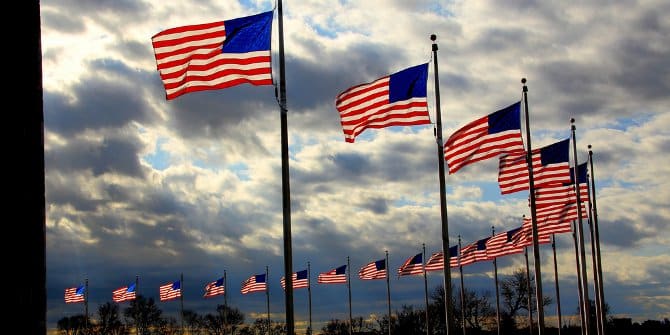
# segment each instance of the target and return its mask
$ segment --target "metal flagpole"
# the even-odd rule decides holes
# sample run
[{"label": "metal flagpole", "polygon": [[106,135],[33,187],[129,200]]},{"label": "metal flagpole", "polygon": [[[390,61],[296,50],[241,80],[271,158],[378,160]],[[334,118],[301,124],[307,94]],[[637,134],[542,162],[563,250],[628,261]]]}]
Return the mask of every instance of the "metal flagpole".
[{"label": "metal flagpole", "polygon": [[[493,258],[494,274],[495,289],[496,299],[496,315],[497,335],[501,335],[500,318],[500,313],[499,292],[498,274],[497,269],[497,258]],[[495,234],[495,229],[492,225],[492,236],[496,235]]]},{"label": "metal flagpole", "polygon": [[422,260],[423,274],[424,280],[425,302],[426,309],[425,313],[426,335],[430,335],[429,318],[429,313],[428,309],[429,305],[428,298],[428,294],[427,275],[425,265],[426,261],[425,243],[422,244],[423,249]]},{"label": "metal flagpole", "polygon": [[349,335],[353,335],[353,323],[352,312],[351,291],[351,275],[350,258],[351,257],[347,256],[347,274],[348,278],[347,282],[348,290],[349,312]]},{"label": "metal flagpole", "polygon": [[[136,300],[139,295],[140,295],[139,290],[139,275],[136,275],[136,281],[135,292]],[[138,318],[140,317],[136,314],[139,312],[139,307],[136,303],[135,314],[136,320],[140,319]],[[139,322],[136,322],[136,334],[139,334]]]},{"label": "metal flagpole", "polygon": [[182,334],[185,334],[184,329],[184,313],[183,302],[184,290],[183,273],[181,273],[180,276],[180,306],[181,326],[181,330]]},{"label": "metal flagpole", "polygon": [[579,175],[577,167],[576,137],[575,132],[576,127],[574,126],[575,118],[570,118],[571,126],[573,149],[573,158],[574,156],[573,164],[574,166],[575,190],[577,201],[578,221],[577,226],[580,254],[580,263],[582,276],[581,278],[582,294],[583,300],[582,300],[585,319],[584,317],[585,332],[587,335],[591,332],[590,319],[590,304],[588,290],[588,283],[586,269],[586,262],[584,237],[581,204],[582,203],[578,186]]},{"label": "metal flagpole", "polygon": [[528,311],[529,335],[530,333],[532,335],[533,329],[532,303],[531,291],[531,287],[530,283],[531,279],[530,275],[529,266],[528,254],[527,247],[524,247],[524,253],[526,265],[526,271],[527,287],[528,295],[527,299]]},{"label": "metal flagpole", "polygon": [[[589,219],[587,220],[589,227],[591,252],[592,260],[592,265],[594,285],[594,303],[596,320],[595,321],[596,334],[601,335],[603,334],[601,321],[600,323],[602,310],[601,309],[600,298],[598,292],[598,277],[596,255],[594,239],[594,230],[592,218],[589,214]],[[591,204],[591,195],[589,189],[588,195],[588,199],[589,207]],[[588,179],[588,173],[587,175],[587,181]],[[579,186],[576,188],[579,189]]]},{"label": "metal flagpole", "polygon": [[388,315],[388,334],[391,335],[391,308],[390,287],[390,278],[388,256],[388,250],[386,250],[385,253],[385,265],[386,273],[387,293]]},{"label": "metal flagpole", "polygon": [[600,297],[600,303],[602,312],[601,315],[602,333],[605,334],[607,326],[605,311],[605,301],[603,283],[602,267],[601,260],[600,245],[596,199],[596,192],[594,179],[593,158],[593,153],[591,149],[591,145],[589,143],[588,147],[590,170],[590,176],[591,180],[590,187],[590,191],[592,203],[592,214],[595,232],[595,240],[591,242],[596,244],[596,262],[598,274],[598,288],[597,293]]},{"label": "metal flagpole", "polygon": [[289,157],[288,148],[287,117],[286,88],[283,31],[283,12],[282,1],[278,0],[278,21],[279,43],[279,75],[280,79],[279,84],[279,99],[281,126],[282,175],[283,225],[284,249],[285,297],[286,320],[287,334],[294,335],[294,314],[292,268],[291,223],[290,190],[289,175]]},{"label": "metal flagpole", "polygon": [[525,118],[527,151],[526,154],[526,161],[528,166],[529,176],[529,190],[531,210],[531,215],[533,242],[534,263],[535,275],[535,283],[538,319],[538,335],[544,335],[544,320],[543,299],[541,273],[540,257],[538,233],[536,213],[536,199],[535,195],[532,159],[532,149],[530,131],[528,104],[526,78],[521,78],[523,95]]},{"label": "metal flagpole", "polygon": [[223,279],[224,283],[224,310],[223,317],[224,325],[223,334],[226,334],[228,325],[227,318],[228,309],[227,298],[227,293],[228,289],[227,284],[227,274],[225,269]]},{"label": "metal flagpole", "polygon": [[[465,308],[464,295],[464,290],[463,269],[461,263],[460,265],[460,260],[459,261],[460,283],[460,293],[461,315],[461,319],[462,331],[463,335],[466,335]],[[459,257],[460,259],[461,254],[461,237],[459,234],[458,238],[459,252]]]},{"label": "metal flagpole", "polygon": [[436,104],[436,119],[435,132],[438,155],[438,165],[440,193],[441,215],[442,247],[444,256],[443,259],[445,315],[445,335],[454,335],[454,324],[452,298],[452,294],[450,262],[450,252],[447,211],[446,190],[444,166],[444,148],[442,134],[441,112],[438,69],[437,54],[438,47],[436,43],[436,35],[432,34],[429,38],[433,41],[432,45],[434,69],[434,79]]},{"label": "metal flagpole", "polygon": [[312,335],[312,311],[311,290],[311,274],[310,263],[308,260],[307,264],[307,268],[308,274],[307,272],[308,278],[308,298],[309,314],[309,318],[308,335]]},{"label": "metal flagpole", "polygon": [[87,331],[88,333],[88,321],[89,317],[88,312],[88,300],[89,296],[88,292],[89,288],[88,285],[88,278],[86,278],[85,281],[84,297],[85,313],[85,328]]},{"label": "metal flagpole", "polygon": [[583,303],[583,295],[581,283],[581,274],[579,256],[579,249],[577,235],[577,231],[576,222],[577,221],[573,220],[573,230],[572,234],[574,243],[575,250],[576,268],[578,291],[579,308],[580,314],[581,334],[585,334],[586,331],[584,310],[582,309]]},{"label": "metal flagpole", "polygon": [[562,323],[562,318],[560,300],[560,295],[558,278],[557,267],[556,245],[555,244],[555,234],[552,234],[552,246],[554,266],[554,274],[556,294],[557,307],[558,327],[558,335],[560,335],[561,331]]},{"label": "metal flagpole", "polygon": [[[266,288],[266,296],[267,316],[267,335],[271,334],[270,328],[271,324],[270,317],[270,313],[269,292],[269,283],[268,266],[266,266],[266,274],[265,278]],[[287,281],[285,276],[285,285]]]}]

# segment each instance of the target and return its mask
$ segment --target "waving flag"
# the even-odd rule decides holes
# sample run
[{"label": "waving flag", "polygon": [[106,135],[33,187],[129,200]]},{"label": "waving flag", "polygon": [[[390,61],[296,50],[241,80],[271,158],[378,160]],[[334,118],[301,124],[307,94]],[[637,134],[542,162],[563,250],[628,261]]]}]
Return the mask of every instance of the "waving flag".
[{"label": "waving flag", "polygon": [[427,106],[427,91],[428,63],[424,63],[378,79],[372,82],[351,87],[338,95],[336,101],[336,108],[339,112],[346,142],[353,143],[357,135],[369,128],[383,128],[393,126],[409,126],[431,124]]},{"label": "waving flag", "polygon": [[[307,270],[301,270],[303,271],[299,271],[292,274],[292,283],[293,289],[306,288],[310,287],[309,286],[308,274]],[[283,275],[280,280],[281,287],[285,290],[285,278]]]},{"label": "waving flag", "polygon": [[[571,203],[576,203],[577,199],[575,191],[574,172],[574,168],[570,167],[570,183],[566,183],[558,185],[549,185],[535,189],[536,200],[536,208],[540,208]],[[587,202],[589,195],[587,179],[587,163],[578,165],[578,174],[580,194],[580,200],[583,202]]]},{"label": "waving flag", "polygon": [[160,32],[151,38],[159,73],[166,91],[166,99],[170,100],[187,93],[196,91],[222,89],[245,83],[256,85],[272,85],[271,51],[270,53],[273,10],[265,13],[223,21],[172,28]]},{"label": "waving flag", "polygon": [[267,290],[266,274],[260,274],[258,275],[253,275],[246,280],[242,283],[241,292],[242,294],[246,294],[254,292],[262,292]]},{"label": "waving flag", "polygon": [[377,261],[371,262],[366,265],[359,270],[359,278],[363,280],[383,279],[387,278],[386,263],[385,258]]},{"label": "waving flag", "polygon": [[[533,240],[532,227],[530,221],[524,217],[523,222],[522,228],[517,231],[512,238],[513,247],[511,248],[520,249],[522,253],[524,248],[533,245]],[[544,244],[551,243],[551,234],[540,234],[538,228],[538,244]]]},{"label": "waving flag", "polygon": [[346,268],[346,264],[326,272],[320,273],[318,276],[317,282],[320,284],[334,284],[347,283]]},{"label": "waving flag", "polygon": [[65,303],[76,303],[85,302],[85,287],[86,286],[82,285],[81,286],[70,288],[66,288],[65,290],[64,297]]},{"label": "waving flag", "polygon": [[490,259],[487,254],[486,243],[491,237],[486,237],[461,248],[460,266],[464,266],[469,265],[476,262],[488,260]]},{"label": "waving flag", "polygon": [[523,227],[517,227],[517,228],[509,230],[508,231],[499,233],[490,238],[486,243],[487,256],[490,258],[495,258],[504,256],[523,252],[523,247],[519,247],[515,245],[514,241],[514,237]]},{"label": "waving flag", "polygon": [[217,280],[206,284],[205,289],[204,287],[205,292],[204,297],[206,298],[213,297],[219,295],[225,294],[224,280],[223,276]]},{"label": "waving flag", "polygon": [[[426,263],[426,271],[433,271],[444,270],[444,255],[442,251],[437,252],[433,253]],[[450,267],[453,268],[458,267],[458,259],[459,255],[458,250],[458,245],[454,245],[449,248],[450,252]]]},{"label": "waving flag", "polygon": [[[533,150],[532,158],[534,187],[536,188],[554,184],[570,183],[569,146],[570,140],[566,139],[544,147]],[[498,180],[500,189],[502,194],[508,194],[529,189],[528,166],[526,162],[526,155],[524,151],[523,153],[510,154],[501,156],[499,162],[499,171]]]},{"label": "waving flag", "polygon": [[180,281],[176,281],[174,282],[168,283],[159,287],[159,295],[160,301],[165,301],[172,300],[178,298],[182,296],[181,285]]},{"label": "waving flag", "polygon": [[503,154],[521,153],[525,151],[520,129],[520,101],[503,109],[471,122],[453,133],[444,144],[444,151],[445,159],[448,163],[449,173],[453,174],[463,167],[472,163],[484,160]]},{"label": "waving flag", "polygon": [[423,257],[422,253],[420,253],[407,259],[404,263],[398,270],[398,276],[413,275],[419,274],[423,274]]},{"label": "waving flag", "polygon": [[117,289],[112,292],[112,300],[117,303],[122,302],[128,301],[137,299],[136,298],[136,283],[132,283],[132,284]]}]

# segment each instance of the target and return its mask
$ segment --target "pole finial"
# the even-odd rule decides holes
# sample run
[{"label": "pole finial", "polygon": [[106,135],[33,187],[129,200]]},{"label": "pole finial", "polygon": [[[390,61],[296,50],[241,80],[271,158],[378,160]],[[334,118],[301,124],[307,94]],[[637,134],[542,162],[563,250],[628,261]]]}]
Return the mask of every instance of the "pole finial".
[{"label": "pole finial", "polygon": [[526,78],[522,78],[521,81],[521,83],[525,85],[527,81],[527,79]]},{"label": "pole finial", "polygon": [[588,144],[587,148],[590,150],[591,150],[592,146],[591,144]]},{"label": "pole finial", "polygon": [[434,41],[432,42],[436,41],[436,34],[431,34],[430,37],[431,41]]},{"label": "pole finial", "polygon": [[573,118],[571,118],[570,121],[571,124],[574,124],[575,123],[575,119]]}]

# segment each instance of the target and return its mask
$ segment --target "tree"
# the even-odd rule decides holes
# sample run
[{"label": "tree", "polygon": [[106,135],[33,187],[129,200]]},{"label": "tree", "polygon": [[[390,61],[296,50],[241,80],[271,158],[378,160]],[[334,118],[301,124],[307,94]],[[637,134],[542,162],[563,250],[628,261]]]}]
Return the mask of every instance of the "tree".
[{"label": "tree", "polygon": [[[533,274],[531,275],[529,284],[525,268],[519,268],[501,282],[501,288],[500,292],[506,312],[511,319],[515,318],[521,310],[533,312],[537,310],[534,297],[535,297],[534,287],[535,287]],[[548,296],[543,296],[543,306],[549,306],[552,302],[552,298]],[[530,287],[530,305],[529,302],[529,294],[528,287]]]},{"label": "tree", "polygon": [[98,309],[99,322],[97,328],[97,333],[107,335],[123,335],[128,333],[128,331],[121,321],[120,318],[119,305],[114,303],[107,302],[107,303],[100,305]]},{"label": "tree", "polygon": [[421,335],[426,333],[425,315],[425,310],[416,310],[411,306],[403,305],[401,311],[396,311],[396,318],[397,322],[393,325],[392,333],[396,334],[417,335]]},{"label": "tree", "polygon": [[[229,334],[233,332],[243,324],[245,319],[244,314],[240,312],[237,308],[233,308],[223,305],[218,305],[215,314],[208,314],[203,317],[203,327],[208,335],[216,335]],[[227,326],[227,331],[223,331],[226,324]]]},{"label": "tree", "polygon": [[339,319],[331,319],[326,325],[322,327],[321,332],[322,335],[349,335],[349,326],[348,322],[337,320]]},{"label": "tree", "polygon": [[193,311],[189,310],[183,310],[183,318],[184,324],[188,334],[197,335],[204,324],[203,317]]},{"label": "tree", "polygon": [[149,335],[152,328],[158,328],[165,324],[161,318],[162,312],[157,306],[152,298],[146,299],[143,295],[138,295],[135,300],[131,301],[129,306],[123,311],[128,325],[136,327],[138,334],[143,335]]},{"label": "tree", "polygon": [[479,297],[476,292],[471,290],[465,289],[463,294],[464,300],[465,314],[464,312],[466,326],[472,329],[479,331],[482,329],[485,321],[490,319],[495,316],[495,311],[489,302],[490,292],[485,292]]},{"label": "tree", "polygon": [[86,328],[89,323],[86,317],[82,314],[78,315],[74,315],[70,317],[65,317],[61,319],[57,322],[57,328],[62,334],[67,335],[81,335],[86,333]]}]

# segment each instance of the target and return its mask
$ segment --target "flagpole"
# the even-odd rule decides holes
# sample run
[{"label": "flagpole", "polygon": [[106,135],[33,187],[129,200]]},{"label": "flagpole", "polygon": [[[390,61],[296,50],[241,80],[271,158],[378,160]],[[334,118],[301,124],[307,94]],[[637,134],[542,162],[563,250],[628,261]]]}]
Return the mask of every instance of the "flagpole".
[{"label": "flagpole", "polygon": [[85,303],[85,328],[87,331],[88,333],[88,318],[89,320],[88,311],[88,300],[89,296],[88,291],[89,290],[88,283],[88,278],[86,278],[85,281],[84,301]]},{"label": "flagpole", "polygon": [[592,146],[589,143],[588,147],[590,170],[590,176],[591,180],[590,187],[590,193],[592,196],[592,207],[591,205],[595,234],[595,240],[591,243],[595,243],[596,247],[596,254],[598,277],[598,288],[597,293],[600,297],[600,303],[602,312],[601,315],[602,333],[605,334],[607,326],[605,313],[604,283],[603,279],[601,259],[600,244],[598,224],[598,219],[596,201],[596,192],[594,179],[593,158],[593,153],[591,149]]},{"label": "flagpole", "polygon": [[557,260],[555,240],[555,234],[552,234],[552,246],[554,266],[554,274],[556,294],[557,307],[558,327],[558,335],[560,335],[561,331],[562,323],[562,317],[560,301],[560,295],[558,278],[557,267]]},{"label": "flagpole", "polygon": [[429,305],[428,298],[428,294],[427,275],[426,271],[425,262],[426,258],[425,243],[423,243],[422,246],[423,247],[422,260],[423,274],[424,280],[425,302],[426,309],[425,314],[426,322],[425,320],[426,326],[426,335],[430,335],[429,324],[429,314],[428,309]]},{"label": "flagpole", "polygon": [[351,291],[351,275],[350,258],[351,257],[347,256],[347,272],[348,278],[347,282],[348,290],[349,312],[349,335],[353,335],[353,323],[352,312]]},{"label": "flagpole", "polygon": [[[497,257],[494,257],[493,261],[494,271],[495,292],[496,296],[496,313],[497,335],[501,335],[500,318],[500,313],[499,292],[498,272],[497,269]],[[493,225],[492,227],[492,236],[496,235],[495,234],[495,229]]]},{"label": "flagpole", "polygon": [[572,233],[574,244],[575,250],[576,268],[578,292],[579,308],[580,316],[581,334],[585,334],[586,330],[585,321],[584,322],[585,317],[583,307],[582,309],[583,303],[583,293],[581,283],[581,276],[582,278],[580,267],[579,254],[579,250],[577,236],[577,231],[576,222],[574,219],[572,223],[573,229]]},{"label": "flagpole", "polygon": [[[265,278],[266,288],[266,296],[267,316],[267,327],[268,335],[271,333],[270,330],[270,324],[271,326],[270,317],[270,313],[269,292],[269,274],[268,266],[266,266],[266,274]],[[286,284],[286,278],[285,276],[285,286]]]},{"label": "flagpole", "polygon": [[[600,298],[598,292],[598,277],[596,255],[594,239],[594,230],[591,216],[587,221],[589,226],[591,252],[592,260],[592,266],[594,285],[594,305],[596,318],[595,322],[596,330],[596,334],[601,335],[603,334],[602,330],[601,317],[602,310],[601,309]],[[589,189],[588,196],[588,201],[589,205],[591,204],[590,193]],[[577,190],[581,191],[578,184],[577,186]],[[588,173],[587,175],[587,181],[588,179]]]},{"label": "flagpole", "polygon": [[434,78],[436,105],[436,124],[435,129],[438,157],[438,166],[440,193],[441,215],[442,247],[444,256],[443,259],[445,315],[445,335],[450,335],[454,334],[454,326],[452,298],[451,273],[450,266],[450,253],[447,210],[446,191],[444,164],[444,147],[443,143],[439,84],[437,53],[438,47],[436,43],[436,35],[432,34],[429,38],[433,41],[432,45],[434,69]]},{"label": "flagpole", "polygon": [[[139,295],[139,275],[136,275],[136,280],[135,295],[136,299],[135,297],[136,300]],[[139,322],[136,322],[136,334],[139,334]],[[138,314],[137,316],[138,310],[140,308],[135,308],[135,313],[136,321],[138,318]],[[138,305],[137,307],[139,307]]]},{"label": "flagpole", "polygon": [[283,225],[284,247],[284,267],[286,291],[285,292],[285,301],[287,334],[294,335],[294,308],[293,304],[292,267],[291,223],[290,191],[289,174],[289,156],[287,126],[287,113],[286,92],[285,69],[284,51],[283,30],[283,12],[282,1],[278,0],[278,22],[279,44],[279,98],[281,129],[282,172]]},{"label": "flagpole", "polygon": [[528,297],[527,298],[528,312],[529,334],[531,334],[532,335],[533,331],[533,324],[532,307],[531,287],[530,282],[531,280],[529,268],[529,263],[527,247],[524,247],[524,252],[526,267],[526,273]]},{"label": "flagpole", "polygon": [[[464,293],[464,287],[463,270],[462,266],[459,261],[460,283],[460,287],[461,319],[462,331],[463,335],[466,335],[465,312]],[[461,255],[461,237],[462,236],[458,235],[459,253],[459,258]]]},{"label": "flagpole", "polygon": [[228,327],[227,318],[228,309],[227,298],[227,293],[228,289],[227,284],[227,274],[225,269],[223,278],[224,282],[223,284],[224,286],[224,311],[223,316],[224,326],[223,333],[226,334],[227,332],[227,325]]},{"label": "flagpole", "polygon": [[583,302],[585,330],[587,335],[591,332],[590,319],[590,304],[588,290],[588,282],[586,270],[586,262],[584,237],[580,193],[578,186],[579,175],[577,167],[576,137],[575,132],[576,128],[574,123],[576,119],[570,118],[573,148],[573,157],[575,185],[575,190],[577,202],[578,220],[578,224],[577,228],[579,241],[580,257],[581,272],[582,274],[581,281]]},{"label": "flagpole", "polygon": [[390,289],[390,285],[389,276],[390,278],[389,269],[388,254],[388,250],[386,250],[385,253],[385,264],[386,272],[387,294],[388,316],[388,334],[391,335],[391,306]]},{"label": "flagpole", "polygon": [[[535,275],[535,283],[538,319],[538,335],[544,335],[544,320],[543,299],[541,273],[539,242],[536,213],[536,199],[535,195],[532,159],[532,151],[528,105],[528,100],[527,95],[528,89],[526,83],[526,78],[521,79],[523,95],[527,144],[526,161],[528,166],[529,176],[529,191],[531,206],[531,215],[533,242],[534,263]],[[529,311],[531,310],[529,301]]]},{"label": "flagpole", "polygon": [[180,276],[180,303],[181,309],[180,313],[181,317],[181,329],[183,335],[184,333],[184,315],[183,311],[184,311],[183,305],[184,287],[183,277],[183,273],[181,273]]},{"label": "flagpole", "polygon": [[312,335],[312,311],[311,290],[311,276],[310,263],[308,260],[307,264],[308,278],[308,296],[309,316],[309,320],[308,335]]}]

